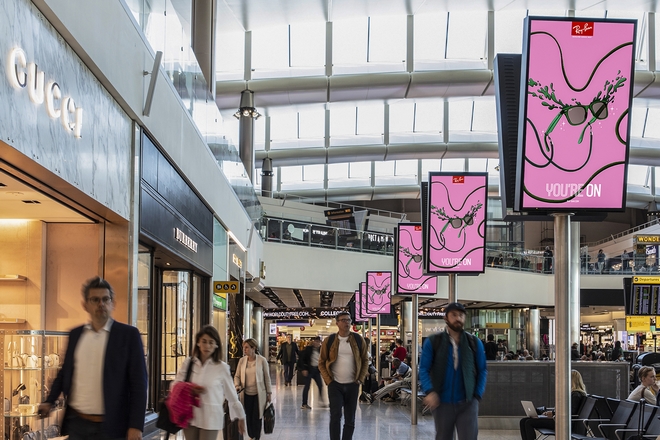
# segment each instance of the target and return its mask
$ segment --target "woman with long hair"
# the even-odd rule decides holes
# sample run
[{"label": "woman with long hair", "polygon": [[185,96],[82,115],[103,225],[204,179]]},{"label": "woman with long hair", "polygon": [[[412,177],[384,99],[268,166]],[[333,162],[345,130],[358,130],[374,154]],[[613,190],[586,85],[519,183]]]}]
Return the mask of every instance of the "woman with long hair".
[{"label": "woman with long hair", "polygon": [[184,361],[177,373],[172,385],[185,380],[189,365],[192,369],[189,381],[194,384],[192,391],[200,398],[200,407],[193,407],[193,417],[188,428],[184,428],[184,435],[186,440],[216,440],[219,432],[224,426],[224,417],[223,404],[226,398],[229,403],[229,411],[232,419],[239,419],[238,430],[242,435],[245,431],[245,413],[232,384],[232,380],[229,366],[220,359],[222,348],[219,333],[213,326],[207,325],[198,332],[195,338],[195,347],[192,356]]},{"label": "woman with long hair", "polygon": [[[547,411],[537,418],[533,418],[527,417],[520,420],[520,430],[522,440],[535,440],[536,436],[535,429],[555,429],[554,411]],[[587,394],[585,386],[581,374],[576,370],[571,370],[571,405],[572,415],[578,415]]]},{"label": "woman with long hair", "polygon": [[237,391],[240,391],[240,399],[244,406],[246,415],[248,436],[252,439],[260,439],[262,428],[262,416],[267,405],[271,400],[271,383],[267,359],[258,353],[257,340],[250,338],[243,342],[243,350],[244,356],[239,360],[234,379],[234,384]]}]

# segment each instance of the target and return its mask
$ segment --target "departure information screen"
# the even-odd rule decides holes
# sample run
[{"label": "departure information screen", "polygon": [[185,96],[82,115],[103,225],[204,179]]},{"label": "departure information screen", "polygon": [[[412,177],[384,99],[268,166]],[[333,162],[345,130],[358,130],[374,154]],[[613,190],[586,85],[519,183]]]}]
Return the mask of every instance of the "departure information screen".
[{"label": "departure information screen", "polygon": [[624,278],[624,297],[625,301],[626,315],[660,315],[660,277],[654,277],[634,276],[633,278]]}]

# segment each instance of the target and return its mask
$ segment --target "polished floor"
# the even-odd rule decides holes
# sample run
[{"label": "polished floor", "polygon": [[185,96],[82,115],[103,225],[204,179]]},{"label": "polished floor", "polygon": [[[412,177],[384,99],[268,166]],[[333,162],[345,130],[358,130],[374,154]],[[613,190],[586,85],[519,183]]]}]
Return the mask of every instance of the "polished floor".
[{"label": "polished floor", "polygon": [[[262,435],[263,440],[327,440],[329,436],[329,409],[321,407],[317,387],[313,384],[309,399],[310,410],[301,410],[303,386],[296,386],[295,378],[293,386],[284,387],[282,367],[271,365],[271,377],[273,385],[273,400],[276,413],[276,420],[274,432],[268,435]],[[360,403],[357,410],[354,440],[375,440],[434,439],[435,433],[432,415],[422,416],[420,411],[416,426],[411,425],[410,410],[409,406],[401,406],[398,402],[388,403],[380,401],[372,404]],[[479,440],[520,440],[519,431],[501,430],[480,430]]]}]

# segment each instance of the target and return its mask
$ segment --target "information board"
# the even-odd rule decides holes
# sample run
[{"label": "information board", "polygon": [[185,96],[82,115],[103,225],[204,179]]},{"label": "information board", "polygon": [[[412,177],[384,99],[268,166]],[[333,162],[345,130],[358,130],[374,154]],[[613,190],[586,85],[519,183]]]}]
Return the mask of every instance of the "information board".
[{"label": "information board", "polygon": [[639,315],[650,316],[660,315],[660,277],[644,276],[635,276],[631,278],[624,278],[624,299],[626,315],[633,316]]}]

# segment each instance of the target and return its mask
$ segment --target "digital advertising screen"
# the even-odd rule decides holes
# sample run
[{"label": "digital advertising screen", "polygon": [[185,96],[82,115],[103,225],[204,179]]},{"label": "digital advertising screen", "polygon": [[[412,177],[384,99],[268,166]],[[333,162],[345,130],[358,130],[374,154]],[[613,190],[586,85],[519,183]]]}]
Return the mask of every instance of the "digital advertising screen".
[{"label": "digital advertising screen", "polygon": [[429,195],[426,209],[428,221],[428,230],[424,231],[427,237],[428,256],[426,274],[459,273],[483,273],[485,269],[485,249],[488,173],[450,173],[430,172],[429,177]]},{"label": "digital advertising screen", "polygon": [[395,253],[394,251],[395,265],[394,278],[396,281],[395,287],[392,291],[392,294],[409,294],[432,295],[436,294],[437,290],[437,276],[424,274],[423,255],[423,232],[421,223],[400,223],[395,229]]},{"label": "digital advertising screen", "polygon": [[367,308],[367,312],[371,314],[389,314],[391,310],[391,290],[392,272],[388,271],[367,271],[366,276]]},{"label": "digital advertising screen", "polygon": [[639,315],[660,315],[660,277],[654,276],[634,276],[631,278],[624,278],[624,297],[625,311],[626,315],[634,316]]},{"label": "digital advertising screen", "polygon": [[526,17],[524,27],[521,83],[515,211],[621,211],[625,209],[626,186],[633,83],[636,25],[636,20],[602,19],[580,19],[568,17]]},{"label": "digital advertising screen", "polygon": [[367,307],[368,302],[368,298],[366,282],[360,282],[360,305],[361,315],[364,321],[370,318],[376,318],[378,314],[370,312]]},{"label": "digital advertising screen", "polygon": [[360,292],[359,290],[355,290],[354,305],[355,303],[355,311],[354,322],[363,322],[368,321],[368,319],[363,317],[362,316],[361,311],[362,313],[361,306],[361,297]]}]

